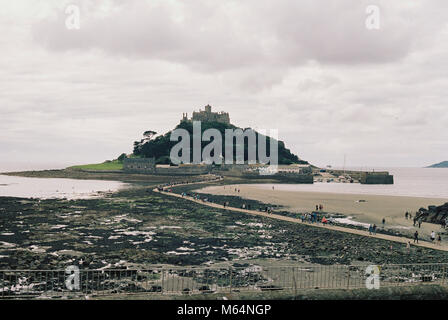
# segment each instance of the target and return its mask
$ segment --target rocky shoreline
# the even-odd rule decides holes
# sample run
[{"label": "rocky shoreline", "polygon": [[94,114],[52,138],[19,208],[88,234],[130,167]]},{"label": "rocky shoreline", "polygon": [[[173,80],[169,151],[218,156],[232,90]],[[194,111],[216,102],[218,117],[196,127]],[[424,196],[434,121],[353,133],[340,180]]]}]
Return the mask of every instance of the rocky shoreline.
[{"label": "rocky shoreline", "polygon": [[[198,194],[201,199],[206,199],[208,201],[220,204],[226,203],[230,207],[242,208],[243,204],[247,208],[251,208],[255,210],[259,210],[263,211],[267,208],[271,208],[275,214],[295,218],[300,219],[301,214],[288,211],[285,207],[267,202],[263,202],[251,199],[247,199],[239,196],[229,195],[222,195],[198,192],[198,186],[192,185],[185,185],[183,186],[176,186],[172,188],[172,191],[179,194],[183,193],[188,194]],[[366,230],[366,228],[361,225],[341,223],[335,219],[348,218],[347,216],[341,213],[335,212],[318,211],[317,215],[319,222],[324,215],[327,219],[331,219],[333,225],[359,230]],[[407,235],[395,229],[381,228],[377,227],[376,233],[406,238]],[[204,188],[215,185],[210,183],[201,185],[201,188]],[[225,181],[219,184],[226,185]]]},{"label": "rocky shoreline", "polygon": [[206,207],[186,200],[178,199],[152,192],[153,184],[141,185],[96,199],[78,200],[43,200],[0,197],[0,269],[63,269],[72,263],[86,269],[142,267],[160,264],[183,266],[199,265],[210,266],[224,263],[230,265],[257,259],[279,264],[290,262],[305,264],[349,264],[369,262],[378,264],[435,263],[447,261],[448,253],[430,249],[413,247],[409,253],[403,244],[330,230],[319,229],[238,213],[230,213],[223,210]]},{"label": "rocky shoreline", "polygon": [[429,206],[428,209],[424,208],[420,208],[415,217],[415,220],[420,220],[424,222],[428,222],[432,223],[441,224],[442,226],[446,226],[448,221],[448,202],[444,204],[439,206]]}]

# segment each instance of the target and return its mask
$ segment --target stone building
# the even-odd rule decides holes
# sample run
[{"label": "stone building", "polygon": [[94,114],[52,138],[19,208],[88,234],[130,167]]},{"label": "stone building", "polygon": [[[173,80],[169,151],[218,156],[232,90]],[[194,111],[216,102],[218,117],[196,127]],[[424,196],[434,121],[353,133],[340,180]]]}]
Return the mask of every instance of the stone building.
[{"label": "stone building", "polygon": [[178,166],[160,165],[155,165],[155,158],[125,158],[123,161],[123,171],[129,173],[140,173],[144,174],[165,175],[171,176],[182,175],[198,175],[207,174],[212,171],[212,165],[182,165]]},{"label": "stone building", "polygon": [[293,164],[289,165],[278,165],[278,167],[277,169],[279,173],[290,173],[307,174],[311,174],[312,172],[312,170],[311,165],[307,164]]},{"label": "stone building", "polygon": [[194,111],[191,119],[188,119],[188,114],[184,113],[181,121],[191,121],[212,122],[217,122],[221,123],[230,124],[230,120],[229,113],[225,112],[212,112],[212,108],[210,105],[206,105],[204,110],[199,110],[198,112]]}]

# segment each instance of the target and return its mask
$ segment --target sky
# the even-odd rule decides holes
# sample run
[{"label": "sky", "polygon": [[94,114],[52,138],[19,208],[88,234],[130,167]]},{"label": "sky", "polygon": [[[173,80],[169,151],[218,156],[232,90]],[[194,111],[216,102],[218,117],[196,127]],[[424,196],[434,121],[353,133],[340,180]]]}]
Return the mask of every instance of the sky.
[{"label": "sky", "polygon": [[71,1],[51,0],[0,0],[0,169],[65,167],[69,165],[101,162],[132,151],[133,142],[141,139],[144,131],[153,130],[161,134],[178,124],[183,112],[190,114],[210,103],[215,111],[229,111],[232,124],[257,129],[277,129],[279,138],[299,157],[319,166],[343,164],[345,155],[346,166],[395,167],[420,167],[448,159],[447,101],[448,93],[448,0],[399,1],[380,0],[180,0],[137,0]]}]

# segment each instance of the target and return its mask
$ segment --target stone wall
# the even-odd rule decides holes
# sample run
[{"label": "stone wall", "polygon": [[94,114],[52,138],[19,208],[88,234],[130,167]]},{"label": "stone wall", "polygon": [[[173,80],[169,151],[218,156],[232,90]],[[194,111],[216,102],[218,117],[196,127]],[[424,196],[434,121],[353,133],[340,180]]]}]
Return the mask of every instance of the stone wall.
[{"label": "stone wall", "polygon": [[157,168],[156,166],[155,173],[155,174],[166,175],[198,175],[207,174],[211,172],[212,170],[212,166],[210,165],[198,165],[196,166],[193,165],[189,166],[174,166],[167,168],[165,167],[161,168]]},{"label": "stone wall", "polygon": [[222,164],[221,166],[217,167],[216,167],[215,171],[219,172],[224,175],[231,176],[241,176],[249,167],[249,165],[245,164]]},{"label": "stone wall", "polygon": [[129,158],[123,160],[123,171],[130,173],[141,173],[145,174],[166,175],[200,175],[209,173],[212,169],[212,165],[170,166],[172,167],[156,167],[154,158]]},{"label": "stone wall", "polygon": [[363,171],[341,170],[334,170],[330,169],[326,171],[337,176],[343,175],[347,177],[347,175],[354,179],[359,181],[362,184],[393,184],[394,182],[393,175],[390,175],[388,171],[369,172]]},{"label": "stone wall", "polygon": [[154,173],[155,171],[155,159],[153,158],[127,158],[123,160],[123,169],[125,172],[142,173]]},{"label": "stone wall", "polygon": [[359,180],[361,184],[392,184],[394,183],[393,176],[386,172],[377,172],[379,173],[374,172],[370,173],[371,172],[366,172],[362,174],[361,175]]},{"label": "stone wall", "polygon": [[279,172],[275,174],[269,175],[261,175],[257,172],[247,172],[240,175],[244,178],[249,179],[253,179],[257,180],[264,179],[276,180],[280,183],[288,183],[309,184],[313,184],[314,180],[312,174],[304,174],[285,172]]}]

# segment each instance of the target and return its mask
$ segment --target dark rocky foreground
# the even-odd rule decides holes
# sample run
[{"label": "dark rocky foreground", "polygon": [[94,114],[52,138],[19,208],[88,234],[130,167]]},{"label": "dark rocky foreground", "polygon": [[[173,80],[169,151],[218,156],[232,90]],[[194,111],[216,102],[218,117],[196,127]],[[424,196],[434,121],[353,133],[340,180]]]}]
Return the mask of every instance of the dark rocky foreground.
[{"label": "dark rocky foreground", "polygon": [[139,186],[100,199],[80,200],[43,200],[0,197],[0,269],[62,269],[72,264],[78,264],[82,268],[92,269],[105,267],[110,268],[136,267],[158,264],[180,265],[184,266],[223,263],[231,264],[252,259],[267,259],[281,263],[287,261],[297,261],[302,263],[333,264],[348,264],[362,261],[381,264],[402,263],[431,263],[447,261],[448,253],[424,248],[412,248],[410,255],[403,244],[300,225],[211,208],[185,200],[154,193],[151,187]]},{"label": "dark rocky foreground", "polygon": [[232,300],[327,300],[448,300],[448,288],[445,286],[424,284],[426,285],[405,286],[382,288],[377,290],[361,289],[333,289],[317,290],[313,289],[305,290],[301,290],[296,294],[289,292],[278,291],[249,293],[245,292],[228,294],[210,294],[206,295],[202,294],[190,295],[173,295],[157,296],[145,294],[135,296],[117,295],[108,295],[104,297],[99,297],[96,299],[131,299],[145,299],[150,300],[155,299],[159,300],[164,299],[199,300],[222,300],[223,296]]}]

